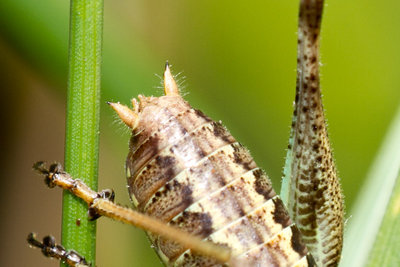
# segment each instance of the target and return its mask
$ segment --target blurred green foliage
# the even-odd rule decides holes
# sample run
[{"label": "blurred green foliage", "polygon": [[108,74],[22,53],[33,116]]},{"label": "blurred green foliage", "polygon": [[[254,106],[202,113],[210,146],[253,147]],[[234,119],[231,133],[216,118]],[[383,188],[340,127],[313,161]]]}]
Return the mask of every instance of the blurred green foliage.
[{"label": "blurred green foliage", "polygon": [[[214,1],[105,1],[105,14],[102,89],[102,100],[120,101],[127,104],[131,98],[139,94],[160,95],[160,79],[165,61],[169,59],[175,73],[182,72],[178,77],[185,77],[182,82],[187,100],[216,120],[222,120],[236,138],[249,148],[259,165],[265,169],[273,181],[275,189],[279,190],[280,180],[289,133],[295,86],[297,13],[298,1],[254,1],[250,2]],[[387,0],[384,4],[369,0],[343,1],[327,1],[322,26],[321,57],[322,87],[331,140],[346,199],[347,213],[351,217],[351,207],[388,125],[399,103],[400,35],[398,31],[400,24],[397,12],[400,7],[399,1]],[[52,83],[58,85],[60,98],[65,98],[67,64],[69,2],[65,0],[60,1],[2,0],[0,4],[0,38],[23,59],[26,64],[35,70],[35,74]],[[130,241],[137,232],[128,234],[124,225],[124,236],[105,235],[108,239],[98,247],[98,266],[153,266],[157,260],[149,249],[143,252],[149,245],[141,239],[137,245]],[[112,125],[116,118],[104,103],[102,108],[101,142],[109,144],[114,154],[105,157],[117,159],[122,163],[112,169],[120,168],[122,173],[129,134]],[[112,187],[124,188],[125,177],[119,174],[111,177]],[[126,240],[126,243],[114,243],[118,238]],[[117,198],[126,192],[117,190]],[[115,223],[105,222],[107,226],[114,227]],[[124,261],[116,262],[126,254]],[[0,90],[7,90],[4,84]],[[20,74],[14,73],[16,80]]]}]

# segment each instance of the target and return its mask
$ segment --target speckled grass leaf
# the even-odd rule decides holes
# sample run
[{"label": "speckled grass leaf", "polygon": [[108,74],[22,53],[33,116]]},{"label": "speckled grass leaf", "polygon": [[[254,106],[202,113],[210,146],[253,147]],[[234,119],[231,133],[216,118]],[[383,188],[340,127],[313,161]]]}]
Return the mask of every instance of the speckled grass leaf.
[{"label": "speckled grass leaf", "polygon": [[382,147],[370,171],[351,212],[350,211],[348,225],[346,229],[343,257],[340,266],[345,267],[380,266],[399,266],[400,262],[399,254],[400,248],[400,184],[399,180],[400,164],[400,109],[399,109]]},{"label": "speckled grass leaf", "polygon": [[327,132],[321,96],[319,80],[319,38],[323,4],[323,0],[301,0],[300,5],[298,32],[298,64],[295,106],[292,123],[292,127],[285,167],[281,195],[287,207],[292,218],[302,232],[304,240],[319,266],[337,265],[341,255],[343,228],[343,202],[342,195],[334,164]]}]

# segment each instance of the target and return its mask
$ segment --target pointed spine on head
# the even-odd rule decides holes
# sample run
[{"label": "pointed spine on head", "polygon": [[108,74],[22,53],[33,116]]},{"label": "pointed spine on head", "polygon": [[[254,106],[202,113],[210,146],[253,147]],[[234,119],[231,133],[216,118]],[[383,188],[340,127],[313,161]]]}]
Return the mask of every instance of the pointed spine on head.
[{"label": "pointed spine on head", "polygon": [[180,96],[179,90],[175,80],[174,79],[172,75],[170,69],[169,64],[170,63],[166,62],[164,76],[164,91],[166,96]]},{"label": "pointed spine on head", "polygon": [[[133,110],[128,107],[119,103],[106,102],[116,111],[116,112],[122,121],[129,127],[133,129],[135,129],[138,123],[138,107],[139,106],[135,105]],[[137,104],[137,102],[133,100],[132,101],[133,104]]]}]

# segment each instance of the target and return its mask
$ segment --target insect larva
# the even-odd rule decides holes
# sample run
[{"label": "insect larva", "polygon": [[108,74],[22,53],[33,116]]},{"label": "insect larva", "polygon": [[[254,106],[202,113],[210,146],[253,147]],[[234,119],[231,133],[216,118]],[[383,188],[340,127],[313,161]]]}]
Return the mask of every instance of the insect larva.
[{"label": "insect larva", "polygon": [[[126,166],[130,196],[138,210],[144,213],[218,244],[232,249],[232,253],[235,257],[244,258],[253,265],[294,265],[305,257],[307,253],[297,229],[292,223],[280,199],[273,190],[269,180],[263,171],[258,168],[247,150],[231,136],[229,132],[219,123],[213,121],[200,111],[192,108],[179,94],[178,89],[167,65],[164,77],[166,95],[161,97],[149,97],[139,96],[140,102],[134,101],[134,111],[117,104],[111,104],[124,121],[133,130]],[[193,254],[172,243],[150,235],[160,257],[168,265],[189,265],[204,266],[209,265],[214,261]]]},{"label": "insect larva", "polygon": [[[263,171],[259,169],[246,149],[234,139],[226,129],[219,123],[214,122],[201,112],[192,108],[179,94],[178,89],[167,64],[164,76],[166,96],[156,97],[139,96],[140,102],[134,101],[134,110],[115,102],[110,104],[122,119],[133,131],[126,166],[129,190],[133,202],[139,211],[170,225],[175,226],[200,238],[230,249],[232,258],[242,266],[314,266],[314,260],[303,243],[300,232],[292,222],[281,200],[275,193],[268,178]],[[212,258],[210,253],[194,253],[185,246],[181,246],[176,236],[170,235],[165,239],[150,233],[150,237],[161,259],[167,266],[222,266],[220,260]],[[89,203],[91,210],[124,221],[128,211],[119,212],[120,207],[110,205],[80,181],[74,180],[67,174],[56,170],[45,171],[40,164],[35,167],[48,177],[49,185],[58,185],[69,190]],[[156,230],[152,230],[148,224],[144,229],[161,234]],[[230,260],[229,265],[236,264]]]}]

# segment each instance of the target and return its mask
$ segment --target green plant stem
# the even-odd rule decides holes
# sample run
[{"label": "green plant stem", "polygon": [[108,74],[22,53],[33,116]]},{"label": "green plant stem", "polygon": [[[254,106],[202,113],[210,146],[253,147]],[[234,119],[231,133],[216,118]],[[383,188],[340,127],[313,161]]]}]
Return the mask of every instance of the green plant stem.
[{"label": "green plant stem", "polygon": [[[93,189],[97,191],[98,153],[99,130],[100,77],[103,18],[103,0],[71,0],[70,19],[69,67],[67,102],[66,137],[65,146],[65,168],[72,176],[82,180]],[[86,204],[73,196],[68,192],[64,190],[63,197],[62,238],[62,244],[68,249],[76,250],[95,266],[95,245],[96,223],[88,220]]]}]

